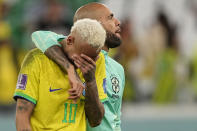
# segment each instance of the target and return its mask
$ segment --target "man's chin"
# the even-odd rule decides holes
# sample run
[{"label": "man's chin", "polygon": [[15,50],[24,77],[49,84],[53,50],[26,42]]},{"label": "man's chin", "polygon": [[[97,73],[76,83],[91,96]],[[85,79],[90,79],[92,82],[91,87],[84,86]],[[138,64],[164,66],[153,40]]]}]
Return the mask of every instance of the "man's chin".
[{"label": "man's chin", "polygon": [[113,34],[109,32],[107,32],[107,38],[105,44],[108,48],[115,48],[119,46],[120,46],[122,41],[121,42],[121,37],[119,33],[117,33]]},{"label": "man's chin", "polygon": [[112,41],[111,39],[110,41],[106,40],[106,43],[104,44],[106,44],[108,48],[115,48],[120,46],[122,41],[120,40],[122,39],[117,39]]}]

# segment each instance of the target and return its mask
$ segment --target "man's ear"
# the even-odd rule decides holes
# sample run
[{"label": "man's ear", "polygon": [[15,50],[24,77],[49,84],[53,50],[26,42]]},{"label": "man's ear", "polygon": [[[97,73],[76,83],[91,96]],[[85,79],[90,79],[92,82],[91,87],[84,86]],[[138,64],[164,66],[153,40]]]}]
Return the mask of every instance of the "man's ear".
[{"label": "man's ear", "polygon": [[71,45],[75,43],[74,42],[75,38],[72,36],[68,36],[67,39],[67,45]]}]

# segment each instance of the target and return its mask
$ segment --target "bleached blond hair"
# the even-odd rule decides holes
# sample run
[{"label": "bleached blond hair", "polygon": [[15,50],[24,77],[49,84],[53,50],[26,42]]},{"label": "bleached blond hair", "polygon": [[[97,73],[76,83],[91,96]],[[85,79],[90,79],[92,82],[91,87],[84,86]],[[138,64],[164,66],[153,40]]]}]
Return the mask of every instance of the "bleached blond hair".
[{"label": "bleached blond hair", "polygon": [[100,23],[96,20],[85,18],[83,19],[77,20],[74,24],[71,29],[71,34],[75,33],[79,35],[82,39],[83,40],[93,47],[96,48],[101,49],[104,45],[106,37],[106,32]]}]

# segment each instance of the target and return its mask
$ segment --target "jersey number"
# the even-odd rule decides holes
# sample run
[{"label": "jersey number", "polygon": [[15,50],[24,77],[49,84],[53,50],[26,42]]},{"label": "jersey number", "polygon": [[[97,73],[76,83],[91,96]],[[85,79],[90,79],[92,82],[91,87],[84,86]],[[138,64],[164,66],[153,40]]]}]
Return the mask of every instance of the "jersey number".
[{"label": "jersey number", "polygon": [[[77,108],[77,104],[67,103],[63,104],[65,105],[64,118],[63,122],[66,123],[75,123],[75,120]],[[68,118],[67,120],[67,116],[69,114]],[[68,111],[69,109],[69,113]]]}]

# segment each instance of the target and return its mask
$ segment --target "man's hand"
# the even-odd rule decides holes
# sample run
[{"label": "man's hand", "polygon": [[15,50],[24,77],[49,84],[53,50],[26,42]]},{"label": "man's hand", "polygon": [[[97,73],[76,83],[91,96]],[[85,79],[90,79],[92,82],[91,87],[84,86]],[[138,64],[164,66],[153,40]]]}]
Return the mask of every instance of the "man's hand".
[{"label": "man's hand", "polygon": [[98,126],[101,122],[104,115],[105,111],[103,104],[100,102],[98,94],[97,86],[95,76],[96,65],[95,61],[94,61],[89,57],[85,55],[81,54],[80,56],[73,56],[73,59],[76,66],[80,69],[83,74],[83,76],[85,80],[86,84],[85,93],[85,113],[88,120],[90,124],[90,126],[94,127]]},{"label": "man's hand", "polygon": [[[74,65],[71,64],[66,56],[63,51],[62,48],[56,45],[53,46],[49,48],[45,51],[45,55],[51,59],[61,67],[64,71],[68,73],[68,77],[71,88],[69,91],[69,95],[71,96],[68,98],[76,101],[80,96],[81,95],[84,88],[83,84],[79,78],[79,77],[75,70]],[[65,40],[61,41],[64,42],[64,41]]]},{"label": "man's hand", "polygon": [[69,94],[70,95],[68,99],[71,99],[75,101],[76,102],[79,97],[80,97],[82,93],[84,88],[85,88],[82,82],[79,77],[74,68],[72,68],[68,70],[67,69],[69,82],[71,86],[71,89],[68,90]]},{"label": "man's hand", "polygon": [[[92,59],[87,56],[82,54],[83,55],[79,56],[74,55],[73,58],[75,64],[81,71],[83,75],[86,82],[92,82],[90,81],[95,80],[95,76],[96,64]],[[69,81],[72,88],[68,90],[70,95],[69,99],[73,99],[76,102],[79,97],[80,97],[82,93],[84,88],[85,88],[81,81],[82,80],[80,80],[78,75],[74,69],[69,69],[71,70],[67,70],[68,72]],[[73,75],[74,74],[76,75]]]},{"label": "man's hand", "polygon": [[95,61],[94,61],[89,57],[83,54],[82,54],[79,56],[74,55],[73,57],[75,65],[80,69],[83,75],[86,82],[90,82],[96,79],[95,78],[96,65]]}]

